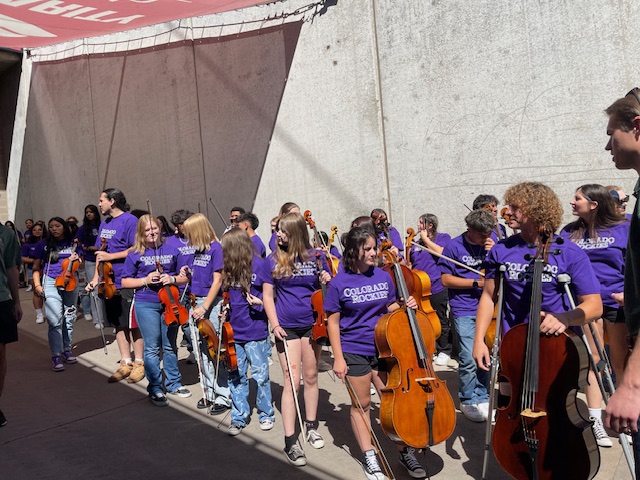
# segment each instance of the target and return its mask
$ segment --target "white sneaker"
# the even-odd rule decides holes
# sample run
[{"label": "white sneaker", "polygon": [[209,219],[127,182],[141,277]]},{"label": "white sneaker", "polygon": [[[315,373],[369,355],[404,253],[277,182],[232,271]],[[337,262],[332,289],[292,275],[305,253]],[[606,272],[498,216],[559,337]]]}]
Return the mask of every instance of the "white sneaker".
[{"label": "white sneaker", "polygon": [[84,319],[87,321],[93,321],[93,318],[91,314],[87,313],[84,314]]},{"label": "white sneaker", "polygon": [[386,480],[389,478],[384,475],[378,461],[375,451],[373,449],[365,452],[364,455],[362,465],[364,473],[368,480]]},{"label": "white sneaker", "polygon": [[485,422],[489,417],[489,404],[488,402],[485,402],[477,404],[477,409],[481,412],[484,417]]},{"label": "white sneaker", "polygon": [[603,424],[601,418],[591,417],[589,419],[592,423],[592,429],[596,439],[598,446],[603,447],[612,447],[613,444],[606,431]]},{"label": "white sneaker", "polygon": [[444,366],[448,365],[448,363],[451,357],[447,354],[443,352],[440,352],[436,357],[434,363],[438,366]]},{"label": "white sneaker", "polygon": [[460,410],[464,415],[465,417],[474,422],[480,423],[485,421],[486,417],[476,404],[460,404]]},{"label": "white sneaker", "polygon": [[41,324],[45,322],[45,320],[43,314],[37,314],[36,319],[36,324]]},{"label": "white sneaker", "polygon": [[322,448],[326,445],[322,437],[316,429],[308,429],[307,434],[307,441],[313,448],[318,449]]},{"label": "white sneaker", "polygon": [[26,287],[25,292],[31,292],[33,289],[32,285],[30,284]]},{"label": "white sneaker", "polygon": [[96,323],[95,325],[94,323],[94,327],[97,329],[101,329],[102,328],[100,323]]}]

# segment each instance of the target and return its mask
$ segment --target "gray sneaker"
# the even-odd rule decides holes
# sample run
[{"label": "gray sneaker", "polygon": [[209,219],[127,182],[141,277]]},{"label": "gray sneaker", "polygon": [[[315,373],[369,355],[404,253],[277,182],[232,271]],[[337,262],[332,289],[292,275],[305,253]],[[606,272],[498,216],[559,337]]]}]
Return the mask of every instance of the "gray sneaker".
[{"label": "gray sneaker", "polygon": [[303,450],[299,444],[300,443],[295,443],[288,451],[285,447],[284,451],[290,464],[297,466],[305,466],[307,462],[306,457]]},{"label": "gray sneaker", "polygon": [[412,478],[425,478],[427,474],[423,468],[418,461],[415,455],[415,449],[411,447],[405,447],[400,453],[400,462],[407,470],[409,474]]},{"label": "gray sneaker", "polygon": [[228,433],[231,436],[236,436],[240,434],[244,427],[244,425],[236,424],[232,424],[229,426]]},{"label": "gray sneaker", "polygon": [[372,449],[364,453],[362,465],[365,475],[368,480],[386,480],[389,478],[384,475],[378,461],[375,451]]},{"label": "gray sneaker", "polygon": [[316,429],[308,429],[307,434],[307,440],[311,445],[314,449],[322,449],[325,445],[323,438]]},{"label": "gray sneaker", "polygon": [[156,406],[163,407],[168,406],[169,402],[164,393],[159,392],[149,396],[151,402]]}]

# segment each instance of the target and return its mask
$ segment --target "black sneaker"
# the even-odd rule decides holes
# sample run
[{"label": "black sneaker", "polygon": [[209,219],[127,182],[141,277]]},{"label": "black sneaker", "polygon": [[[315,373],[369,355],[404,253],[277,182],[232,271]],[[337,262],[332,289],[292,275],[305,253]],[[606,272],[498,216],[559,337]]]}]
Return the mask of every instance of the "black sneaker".
[{"label": "black sneaker", "polygon": [[6,425],[7,424],[7,420],[2,411],[0,411],[0,427],[2,427]]},{"label": "black sneaker", "polygon": [[192,396],[191,392],[185,387],[182,386],[175,390],[167,393],[169,393],[169,394],[183,398],[188,398]]},{"label": "black sneaker", "polygon": [[208,400],[206,400],[203,398],[202,398],[198,401],[197,405],[197,409],[204,409],[209,407],[214,404]]},{"label": "black sneaker", "polygon": [[412,478],[426,478],[426,471],[422,467],[418,461],[415,455],[415,449],[411,447],[405,447],[400,453],[400,462],[407,470],[409,474]]},{"label": "black sneaker", "polygon": [[378,461],[375,451],[372,449],[364,453],[362,465],[364,473],[368,480],[386,480],[389,478],[383,474]]},{"label": "black sneaker", "polygon": [[305,466],[307,462],[305,454],[299,443],[296,442],[288,451],[285,447],[284,452],[289,463],[295,466]]},{"label": "black sneaker", "polygon": [[220,404],[215,404],[210,407],[209,412],[210,415],[216,416],[224,413],[232,407],[226,405]]},{"label": "black sneaker", "polygon": [[155,405],[161,407],[168,406],[169,402],[165,395],[163,393],[159,392],[149,396],[151,402]]}]

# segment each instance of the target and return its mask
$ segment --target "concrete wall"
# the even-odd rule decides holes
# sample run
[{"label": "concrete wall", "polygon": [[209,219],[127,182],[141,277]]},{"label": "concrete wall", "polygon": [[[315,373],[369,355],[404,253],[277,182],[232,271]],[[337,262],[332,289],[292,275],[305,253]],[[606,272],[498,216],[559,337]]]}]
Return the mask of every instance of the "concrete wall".
[{"label": "concrete wall", "polygon": [[[443,232],[461,233],[464,216],[477,193],[492,193],[500,197],[509,185],[524,180],[540,180],[552,186],[566,206],[565,221],[571,220],[568,202],[576,187],[586,182],[619,183],[629,192],[635,181],[635,173],[614,171],[608,152],[604,152],[606,120],[603,109],[640,82],[633,53],[640,45],[635,30],[640,21],[640,14],[630,0],[577,3],[566,0],[527,0],[515,4],[507,0],[480,0],[476,2],[337,0],[302,27],[284,89],[255,199],[247,199],[244,206],[253,208],[263,223],[257,233],[268,238],[268,221],[285,201],[294,201],[312,211],[319,227],[327,231],[334,224],[344,231],[351,219],[376,207],[387,208],[396,227],[415,226],[418,214],[429,212],[439,215]],[[197,20],[219,25],[265,18],[265,10],[258,8]],[[290,0],[272,7],[287,10],[309,2]],[[257,27],[249,23],[239,27],[243,32]]]}]

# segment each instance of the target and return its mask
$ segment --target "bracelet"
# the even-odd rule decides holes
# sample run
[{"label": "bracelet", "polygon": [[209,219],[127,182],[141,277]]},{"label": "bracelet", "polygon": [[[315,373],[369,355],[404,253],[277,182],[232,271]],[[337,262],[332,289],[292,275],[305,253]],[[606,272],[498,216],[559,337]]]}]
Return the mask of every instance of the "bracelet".
[{"label": "bracelet", "polygon": [[147,281],[146,278],[147,277],[143,278],[143,287],[146,288],[148,287]]},{"label": "bracelet", "polygon": [[170,277],[172,278],[172,283],[175,284],[177,283],[177,280],[175,276]]}]

